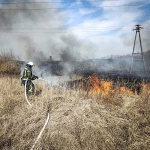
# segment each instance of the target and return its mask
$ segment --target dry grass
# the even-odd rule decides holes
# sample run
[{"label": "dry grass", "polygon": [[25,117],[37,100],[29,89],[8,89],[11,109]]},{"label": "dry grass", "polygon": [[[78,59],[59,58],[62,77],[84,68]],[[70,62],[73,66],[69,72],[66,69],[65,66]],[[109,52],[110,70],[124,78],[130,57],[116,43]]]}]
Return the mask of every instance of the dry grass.
[{"label": "dry grass", "polygon": [[9,52],[1,52],[0,55],[0,74],[3,75],[10,75],[8,76],[16,75],[14,76],[18,75],[19,76],[21,72],[20,67],[20,66],[19,62],[15,61],[15,57],[11,51]]},{"label": "dry grass", "polygon": [[149,94],[146,90],[140,95],[120,94],[116,91],[112,94],[104,98],[94,95],[87,95],[87,93],[81,90],[73,91],[75,90],[65,90],[54,88],[55,87],[48,89],[44,84],[36,85],[37,95],[29,97],[32,106],[30,107],[25,99],[24,92],[24,87],[20,85],[19,79],[2,77],[4,78],[0,78],[0,150],[7,150],[14,149],[16,150],[31,149],[34,142],[43,126],[46,120],[48,107],[50,110],[50,119],[48,124],[37,144],[34,149],[49,150],[114,150],[131,150],[146,150],[150,149],[150,101]]}]

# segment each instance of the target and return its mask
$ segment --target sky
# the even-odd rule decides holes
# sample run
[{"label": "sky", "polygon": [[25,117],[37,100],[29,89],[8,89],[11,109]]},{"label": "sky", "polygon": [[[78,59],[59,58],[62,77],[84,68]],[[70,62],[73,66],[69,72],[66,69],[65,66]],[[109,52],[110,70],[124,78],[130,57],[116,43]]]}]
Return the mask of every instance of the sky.
[{"label": "sky", "polygon": [[[82,0],[70,1],[62,0],[60,7],[67,8],[67,9],[61,11],[65,14],[66,20],[66,25],[74,34],[76,36],[86,44],[90,46],[94,47],[93,52],[93,57],[96,58],[105,56],[110,55],[123,55],[132,53],[134,37],[135,37],[135,31],[132,31],[132,29],[135,29],[135,25],[140,24],[145,28],[141,31],[142,45],[144,51],[150,50],[150,45],[148,44],[150,39],[149,32],[150,34],[150,1],[144,0],[96,0]],[[135,51],[140,52],[139,39],[137,36],[137,41]]]},{"label": "sky", "polygon": [[[45,59],[51,56],[56,60],[60,60],[64,58],[64,54],[72,59],[82,60],[83,59],[94,59],[105,58],[112,55],[123,55],[132,54],[135,35],[135,25],[140,24],[144,29],[141,30],[142,47],[144,52],[150,50],[150,0],[46,0],[48,1],[42,0],[27,0],[1,0],[0,11],[0,28],[1,32],[0,39],[0,52],[12,50],[21,60],[29,61],[33,58],[30,56],[35,56],[42,59]],[[135,48],[135,52],[140,52],[139,38],[137,36],[137,40]]]}]

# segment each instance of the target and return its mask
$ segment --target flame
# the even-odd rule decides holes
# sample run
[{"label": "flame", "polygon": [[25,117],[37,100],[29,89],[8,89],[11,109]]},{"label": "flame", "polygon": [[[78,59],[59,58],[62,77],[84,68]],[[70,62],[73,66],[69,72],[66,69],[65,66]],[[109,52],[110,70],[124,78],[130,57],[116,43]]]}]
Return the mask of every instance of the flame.
[{"label": "flame", "polygon": [[[114,91],[113,88],[113,82],[111,81],[108,82],[103,80],[104,79],[99,79],[97,74],[95,73],[91,75],[90,82],[92,86],[91,91],[90,89],[89,93],[97,94],[103,96],[109,95],[110,94]],[[129,89],[125,87],[120,87],[120,89],[119,89],[121,93],[134,94],[134,92]]]},{"label": "flame", "polygon": [[133,91],[132,91],[129,89],[125,87],[120,87],[120,92],[124,93],[133,94],[134,94]]},{"label": "flame", "polygon": [[91,91],[90,89],[89,93],[98,94],[102,96],[108,95],[109,94],[113,92],[113,87],[112,82],[107,82],[102,79],[98,79],[98,77],[96,73],[95,73],[93,74],[92,75],[90,81],[92,86]]}]

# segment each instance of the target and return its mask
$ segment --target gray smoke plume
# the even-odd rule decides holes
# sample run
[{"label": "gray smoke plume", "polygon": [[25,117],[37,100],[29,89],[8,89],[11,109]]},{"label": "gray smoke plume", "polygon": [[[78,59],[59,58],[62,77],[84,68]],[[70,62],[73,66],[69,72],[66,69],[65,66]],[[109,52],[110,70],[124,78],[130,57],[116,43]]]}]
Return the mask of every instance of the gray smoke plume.
[{"label": "gray smoke plume", "polygon": [[[47,8],[57,8],[57,4],[51,3],[25,3],[29,0],[22,0],[20,3],[20,0],[2,0],[1,3],[6,3],[1,5],[0,10],[0,29],[1,33],[0,40],[0,51],[8,51],[11,49],[15,55],[20,57],[20,60],[29,61],[34,61],[37,67],[41,61],[46,61],[51,55],[54,60],[60,60],[66,63],[61,65],[66,68],[67,72],[74,70],[73,61],[77,60],[86,59],[90,58],[95,55],[99,55],[101,53],[105,53],[105,49],[112,49],[112,46],[108,44],[104,41],[102,36],[99,42],[99,46],[100,45],[99,49],[96,45],[95,41],[90,42],[92,43],[81,41],[75,37],[67,27],[66,23],[66,19],[62,12],[55,9],[44,9]],[[149,34],[147,33],[142,34],[143,47],[144,51],[150,49],[149,40]],[[134,37],[134,32],[133,36],[125,38],[123,40],[126,46],[133,45]],[[99,53],[94,54],[98,48]],[[106,69],[111,67],[102,67]],[[12,4],[6,4],[8,3],[14,3]],[[37,2],[42,2],[41,0]],[[41,68],[44,70],[46,68]],[[86,67],[89,69],[89,66]]]},{"label": "gray smoke plume", "polygon": [[[12,49],[16,56],[19,56],[21,60],[30,61],[36,61],[36,64],[40,60],[45,60],[52,56],[55,60],[59,60],[63,58],[60,56],[64,56],[63,60],[73,54],[74,59],[76,56],[75,51],[76,50],[72,51],[74,47],[80,47],[81,43],[73,35],[66,32],[67,31],[64,17],[61,13],[54,9],[43,9],[50,7],[58,7],[51,3],[49,5],[46,3],[24,3],[29,1],[24,0],[20,2],[16,0],[12,1],[13,0],[4,0],[0,2],[3,3],[0,10],[0,31],[1,29],[0,44],[1,44],[0,51],[6,51]],[[63,50],[69,49],[68,53]],[[65,32],[61,32],[63,28]],[[6,4],[11,3],[13,4]],[[28,10],[33,9],[35,10]]]}]

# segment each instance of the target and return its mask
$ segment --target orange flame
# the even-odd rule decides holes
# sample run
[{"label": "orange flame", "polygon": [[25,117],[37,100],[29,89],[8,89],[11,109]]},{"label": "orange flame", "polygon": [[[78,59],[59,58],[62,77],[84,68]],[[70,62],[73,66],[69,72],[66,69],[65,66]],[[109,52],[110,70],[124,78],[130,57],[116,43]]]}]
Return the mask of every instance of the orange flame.
[{"label": "orange flame", "polygon": [[124,93],[133,94],[134,94],[133,91],[132,91],[129,89],[125,87],[120,87],[120,92]]},{"label": "orange flame", "polygon": [[[90,84],[91,82],[92,87],[90,91],[88,92],[90,93],[97,94],[103,96],[105,96],[112,93],[114,91],[113,88],[113,82],[111,81],[107,82],[102,79],[98,79],[98,75],[95,73],[91,75]],[[132,91],[129,89],[125,87],[120,87],[120,92],[124,93],[133,94],[134,94],[133,91]]]},{"label": "orange flame", "polygon": [[98,94],[102,96],[104,96],[110,94],[112,91],[113,93],[113,87],[112,82],[107,82],[102,79],[98,79],[98,77],[96,73],[92,74],[90,81],[92,86],[92,89],[88,92],[91,93]]}]

